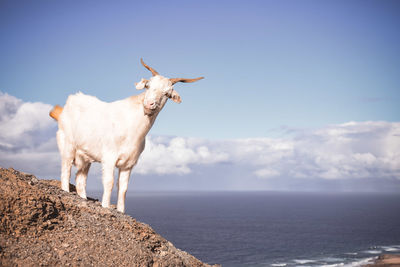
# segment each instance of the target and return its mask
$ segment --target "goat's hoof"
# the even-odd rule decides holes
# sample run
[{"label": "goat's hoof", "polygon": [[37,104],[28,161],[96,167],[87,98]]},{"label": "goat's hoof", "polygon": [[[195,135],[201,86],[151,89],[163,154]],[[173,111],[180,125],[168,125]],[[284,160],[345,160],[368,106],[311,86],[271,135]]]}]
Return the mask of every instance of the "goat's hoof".
[{"label": "goat's hoof", "polygon": [[85,195],[81,195],[78,193],[79,196],[83,199],[87,200],[87,196]]}]

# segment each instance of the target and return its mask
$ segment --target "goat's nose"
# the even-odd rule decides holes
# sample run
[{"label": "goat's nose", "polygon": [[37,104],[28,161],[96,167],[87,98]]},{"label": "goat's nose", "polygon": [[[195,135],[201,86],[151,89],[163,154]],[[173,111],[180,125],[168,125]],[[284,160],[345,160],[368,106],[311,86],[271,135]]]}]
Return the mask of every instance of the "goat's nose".
[{"label": "goat's nose", "polygon": [[151,109],[155,109],[156,107],[156,102],[154,101],[149,101],[147,104],[147,108]]}]

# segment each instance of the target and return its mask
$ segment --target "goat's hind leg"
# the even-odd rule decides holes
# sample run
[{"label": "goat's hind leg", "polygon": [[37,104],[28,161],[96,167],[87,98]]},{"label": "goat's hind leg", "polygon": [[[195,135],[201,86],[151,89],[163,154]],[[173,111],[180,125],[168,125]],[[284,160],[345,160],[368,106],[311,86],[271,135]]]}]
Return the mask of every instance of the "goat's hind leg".
[{"label": "goat's hind leg", "polygon": [[81,197],[85,199],[87,198],[86,195],[86,182],[89,169],[91,165],[91,163],[86,161],[81,157],[80,158],[79,156],[75,158],[75,166],[77,167],[76,180],[76,186],[77,194]]},{"label": "goat's hind leg", "polygon": [[72,159],[68,158],[64,158],[62,159],[61,174],[61,187],[64,191],[68,192],[70,191],[69,188],[71,171],[72,163]]},{"label": "goat's hind leg", "polygon": [[62,160],[61,161],[61,187],[64,191],[69,192],[69,188],[71,172],[72,163],[74,158],[74,151],[71,145],[65,140],[65,136],[63,131],[59,130],[57,133],[57,141],[61,156]]}]

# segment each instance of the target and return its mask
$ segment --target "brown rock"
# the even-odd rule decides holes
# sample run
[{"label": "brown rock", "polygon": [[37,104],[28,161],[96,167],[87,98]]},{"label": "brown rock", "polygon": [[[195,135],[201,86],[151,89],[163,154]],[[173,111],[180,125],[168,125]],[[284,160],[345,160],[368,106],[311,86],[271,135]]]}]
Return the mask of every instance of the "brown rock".
[{"label": "brown rock", "polygon": [[[59,181],[39,180],[35,176],[19,172],[13,169],[0,168],[0,266],[149,266],[209,266],[187,253],[176,248],[147,225],[139,222],[126,214],[122,214],[113,209],[103,209],[98,201],[93,199],[86,200],[82,199],[74,193],[68,193],[61,190]],[[75,187],[71,185],[71,191],[75,191]]]}]

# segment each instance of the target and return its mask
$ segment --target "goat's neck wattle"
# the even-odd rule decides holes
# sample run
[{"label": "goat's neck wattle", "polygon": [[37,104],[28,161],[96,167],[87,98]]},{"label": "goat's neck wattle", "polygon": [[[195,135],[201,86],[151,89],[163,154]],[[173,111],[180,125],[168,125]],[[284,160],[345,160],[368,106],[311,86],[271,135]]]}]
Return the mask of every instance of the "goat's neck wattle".
[{"label": "goat's neck wattle", "polygon": [[157,109],[153,114],[149,116],[144,113],[144,104],[143,106],[144,97],[145,93],[143,93],[137,96],[139,101],[135,102],[139,105],[141,111],[140,114],[140,119],[141,123],[140,124],[140,129],[138,129],[141,134],[139,139],[144,139],[146,135],[147,135],[154,123],[159,113],[163,108],[167,102],[166,99],[163,101],[161,101],[160,105]]}]

